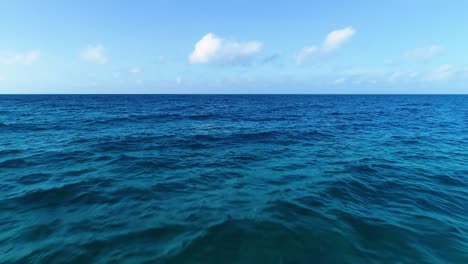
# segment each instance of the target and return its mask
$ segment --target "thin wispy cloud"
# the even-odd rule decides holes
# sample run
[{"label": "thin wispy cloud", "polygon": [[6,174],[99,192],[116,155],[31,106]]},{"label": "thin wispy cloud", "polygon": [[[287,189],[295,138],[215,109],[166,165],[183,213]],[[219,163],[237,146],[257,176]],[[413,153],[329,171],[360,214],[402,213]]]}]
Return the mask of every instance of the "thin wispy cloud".
[{"label": "thin wispy cloud", "polygon": [[208,33],[197,42],[192,52],[189,56],[189,62],[192,64],[208,64],[212,63],[219,64],[241,64],[246,62],[261,51],[263,44],[258,41],[239,42],[226,40],[217,36],[212,33]]},{"label": "thin wispy cloud", "polygon": [[[344,76],[346,83],[361,84],[372,84],[371,82],[367,82],[367,80],[375,80],[375,83],[396,85],[403,84],[421,84],[428,85],[429,83],[438,84],[453,82],[465,81],[468,80],[468,67],[464,65],[448,64],[442,64],[432,68],[418,69],[412,67],[400,68],[381,68],[377,67],[373,68],[352,68],[341,71],[335,72],[335,74]],[[341,82],[341,78],[333,80],[334,84]]]},{"label": "thin wispy cloud", "polygon": [[31,65],[40,59],[42,55],[41,52],[36,50],[31,50],[33,51],[22,52],[0,51],[0,63],[4,64],[13,65]]},{"label": "thin wispy cloud", "polygon": [[421,74],[413,70],[402,70],[396,69],[398,70],[391,71],[387,74],[385,75],[388,77],[388,81],[393,82],[398,82],[402,81],[413,80]]},{"label": "thin wispy cloud", "polygon": [[458,70],[454,65],[446,64],[444,64],[439,66],[428,74],[426,77],[427,82],[428,81],[446,81],[451,78],[453,77],[457,74]]},{"label": "thin wispy cloud", "polygon": [[89,45],[81,52],[80,57],[84,61],[93,63],[98,64],[105,64],[108,62],[108,58],[106,54],[104,46],[100,44],[96,44],[98,45]]},{"label": "thin wispy cloud", "polygon": [[133,74],[138,74],[142,72],[142,69],[139,67],[134,67],[130,69],[129,72]]},{"label": "thin wispy cloud", "polygon": [[273,62],[279,59],[280,58],[280,54],[279,53],[275,53],[268,56],[265,56],[262,60],[263,65],[264,64],[268,64]]},{"label": "thin wispy cloud", "polygon": [[340,85],[345,83],[346,81],[346,79],[344,78],[337,78],[339,79],[335,79],[332,83],[334,85]]},{"label": "thin wispy cloud", "polygon": [[418,48],[405,52],[403,56],[404,58],[413,60],[428,59],[440,54],[444,51],[444,47],[443,47],[439,45],[433,45],[426,47]]},{"label": "thin wispy cloud", "polygon": [[307,60],[311,56],[315,54],[325,54],[333,52],[339,48],[353,37],[356,31],[351,27],[346,27],[346,28],[335,30],[327,34],[326,38],[322,44],[318,46],[315,45],[311,46],[307,46],[303,48],[297,53],[296,58],[296,63],[301,64]]},{"label": "thin wispy cloud", "polygon": [[456,80],[459,81],[463,80],[465,83],[468,79],[468,67],[465,65],[447,64],[443,64],[438,66],[427,74],[426,75],[424,80],[426,81],[437,82],[441,82],[452,81]]},{"label": "thin wispy cloud", "polygon": [[308,58],[312,55],[320,52],[320,48],[316,46],[308,46],[303,48],[297,53],[297,54],[295,58],[297,64],[301,64]]}]

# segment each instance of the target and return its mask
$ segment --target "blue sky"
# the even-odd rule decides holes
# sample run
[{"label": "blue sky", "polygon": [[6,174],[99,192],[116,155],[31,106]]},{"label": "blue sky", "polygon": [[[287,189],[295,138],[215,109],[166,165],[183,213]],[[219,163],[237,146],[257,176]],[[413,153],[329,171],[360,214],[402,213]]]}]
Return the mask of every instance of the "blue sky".
[{"label": "blue sky", "polygon": [[0,1],[0,93],[468,93],[468,20],[466,16],[468,1],[358,1],[285,1],[279,4],[272,1],[180,1],[58,1],[32,1]]}]

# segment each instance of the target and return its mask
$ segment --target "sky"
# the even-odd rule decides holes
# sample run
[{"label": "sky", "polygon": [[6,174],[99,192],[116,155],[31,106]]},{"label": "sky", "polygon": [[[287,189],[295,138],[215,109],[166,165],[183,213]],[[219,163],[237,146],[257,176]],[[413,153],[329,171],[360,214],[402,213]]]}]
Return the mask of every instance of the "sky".
[{"label": "sky", "polygon": [[310,93],[341,94],[360,93],[384,94],[395,93],[468,93],[468,1],[460,0],[444,1],[440,0],[346,1],[331,0],[327,1],[256,1],[252,0],[222,1],[136,0],[132,1],[88,0],[73,1],[49,0],[0,0],[0,93],[20,94],[25,93],[167,93],[171,94],[214,93],[262,94],[267,93]]}]

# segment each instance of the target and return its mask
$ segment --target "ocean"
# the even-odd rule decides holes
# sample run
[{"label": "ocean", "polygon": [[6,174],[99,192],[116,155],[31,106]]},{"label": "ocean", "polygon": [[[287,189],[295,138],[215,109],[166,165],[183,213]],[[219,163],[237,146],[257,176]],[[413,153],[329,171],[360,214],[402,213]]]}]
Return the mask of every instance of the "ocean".
[{"label": "ocean", "polygon": [[468,96],[460,95],[0,95],[0,263],[468,263]]}]

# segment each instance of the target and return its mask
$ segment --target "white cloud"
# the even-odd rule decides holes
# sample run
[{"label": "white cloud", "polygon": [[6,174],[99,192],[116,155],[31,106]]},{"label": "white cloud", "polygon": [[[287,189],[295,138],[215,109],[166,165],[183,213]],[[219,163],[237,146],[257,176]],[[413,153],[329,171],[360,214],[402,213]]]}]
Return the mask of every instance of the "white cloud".
[{"label": "white cloud", "polygon": [[331,52],[337,49],[350,39],[355,33],[355,30],[351,27],[347,27],[347,28],[336,30],[329,33],[326,38],[322,46],[322,50],[325,52]]},{"label": "white cloud", "polygon": [[418,48],[408,51],[404,54],[404,58],[408,59],[412,59],[416,60],[421,59],[428,59],[437,55],[443,52],[444,50],[445,49],[441,46],[437,45],[433,45],[428,47]]},{"label": "white cloud", "polygon": [[88,47],[82,51],[81,55],[80,56],[82,60],[98,64],[105,64],[109,61],[105,53],[105,48],[100,44],[96,45],[88,45]]},{"label": "white cloud", "polygon": [[190,63],[206,63],[210,61],[219,51],[223,40],[217,37],[213,33],[209,33],[196,43],[194,51],[190,54],[189,59]]},{"label": "white cloud", "polygon": [[39,60],[42,54],[38,51],[34,50],[33,51],[29,51],[24,53],[11,52],[5,51],[0,51],[0,63],[8,64],[27,65],[31,65],[38,60]]},{"label": "white cloud", "polygon": [[229,41],[216,36],[212,33],[208,33],[196,43],[193,51],[189,56],[189,63],[194,64],[221,63],[230,64],[243,63],[262,50],[262,43],[258,41],[239,42]]},{"label": "white cloud", "polygon": [[325,54],[330,53],[341,47],[345,43],[352,38],[356,31],[351,27],[340,29],[330,32],[326,37],[322,45],[318,46],[307,46],[301,49],[297,54],[295,59],[297,64],[301,64],[309,57],[314,54]]}]

